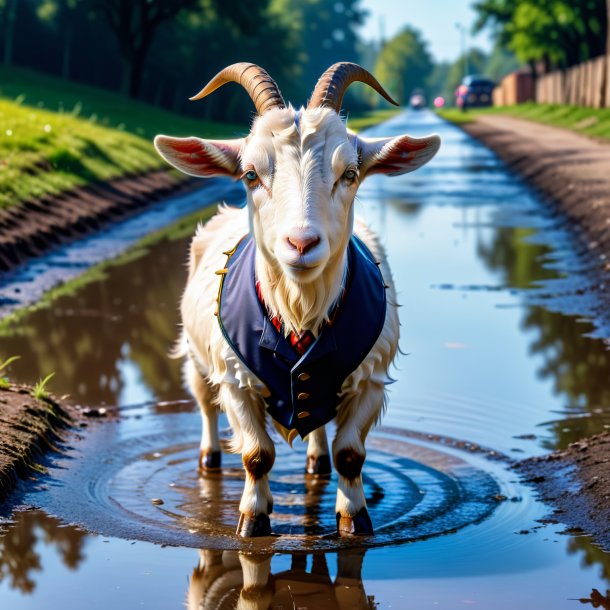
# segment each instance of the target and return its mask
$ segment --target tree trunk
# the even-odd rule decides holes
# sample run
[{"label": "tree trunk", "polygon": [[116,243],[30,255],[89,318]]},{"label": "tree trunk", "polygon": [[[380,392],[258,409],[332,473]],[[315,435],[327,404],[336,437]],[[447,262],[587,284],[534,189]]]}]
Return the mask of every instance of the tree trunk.
[{"label": "tree trunk", "polygon": [[120,90],[123,95],[129,95],[130,91],[130,85],[132,78],[132,62],[130,59],[123,57],[122,62],[122,73],[121,88]]},{"label": "tree trunk", "polygon": [[602,97],[601,102],[602,108],[606,108],[610,107],[610,82],[608,82],[610,79],[610,0],[606,0],[606,58],[604,68],[604,74],[602,80],[602,90],[601,95]]},{"label": "tree trunk", "polygon": [[67,81],[70,77],[70,69],[72,49],[72,24],[69,20],[66,25],[66,33],[64,39],[62,62],[62,79]]},{"label": "tree trunk", "polygon": [[136,99],[140,96],[144,71],[145,60],[147,55],[147,49],[141,48],[135,52],[131,65],[131,72],[129,84],[129,96]]},{"label": "tree trunk", "polygon": [[17,8],[17,0],[8,0],[5,9],[4,48],[3,61],[5,66],[11,66],[13,62],[13,48],[14,30]]}]

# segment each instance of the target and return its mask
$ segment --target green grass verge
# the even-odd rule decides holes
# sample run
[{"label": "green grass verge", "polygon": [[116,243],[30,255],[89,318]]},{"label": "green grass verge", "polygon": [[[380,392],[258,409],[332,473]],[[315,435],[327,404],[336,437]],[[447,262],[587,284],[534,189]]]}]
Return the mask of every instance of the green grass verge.
[{"label": "green grass verge", "polygon": [[567,105],[526,103],[521,105],[471,110],[464,113],[458,110],[451,109],[440,111],[440,116],[454,123],[462,123],[471,121],[482,115],[505,115],[534,121],[549,125],[568,129],[577,133],[605,140],[610,140],[610,108],[598,109]]},{"label": "green grass verge", "polygon": [[460,125],[469,123],[475,120],[476,113],[472,111],[464,112],[456,108],[447,108],[438,110],[436,112],[440,117],[452,123]]},{"label": "green grass verge", "polygon": [[57,194],[98,181],[106,181],[126,175],[144,172],[167,166],[152,147],[152,138],[159,132],[175,135],[204,135],[208,137],[230,137],[244,131],[244,126],[214,123],[177,116],[169,112],[104,91],[51,78],[27,71],[0,69],[0,208],[14,206],[26,200]]},{"label": "green grass verge", "polygon": [[376,125],[391,118],[403,110],[401,108],[389,108],[362,113],[349,115],[347,121],[348,128],[355,132],[359,132]]},{"label": "green grass verge", "polygon": [[[168,166],[153,149],[152,139],[158,132],[179,136],[196,135],[213,138],[223,138],[239,136],[247,132],[249,126],[226,124],[185,117],[99,89],[65,81],[30,71],[0,68],[0,209],[14,206],[24,201],[59,194],[94,182],[111,180],[126,175],[145,172]],[[357,132],[391,117],[401,109],[386,109],[350,116],[349,127]]]}]

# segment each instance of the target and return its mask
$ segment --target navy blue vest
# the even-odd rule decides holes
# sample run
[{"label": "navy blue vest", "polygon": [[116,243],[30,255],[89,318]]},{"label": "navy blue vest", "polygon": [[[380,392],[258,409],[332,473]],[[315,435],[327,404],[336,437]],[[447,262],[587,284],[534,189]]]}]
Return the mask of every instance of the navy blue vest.
[{"label": "navy blue vest", "polygon": [[286,429],[295,429],[303,437],[333,419],[339,402],[339,392],[344,381],[361,363],[374,345],[383,327],[386,314],[386,299],[384,281],[372,254],[358,238],[352,236],[348,248],[348,275],[345,294],[331,325],[326,325],[304,355],[300,356],[285,337],[275,329],[256,293],[255,264],[256,244],[249,233],[229,256],[225,271],[221,270],[218,317],[223,334],[243,364],[266,385],[270,393],[265,399],[269,414]]}]

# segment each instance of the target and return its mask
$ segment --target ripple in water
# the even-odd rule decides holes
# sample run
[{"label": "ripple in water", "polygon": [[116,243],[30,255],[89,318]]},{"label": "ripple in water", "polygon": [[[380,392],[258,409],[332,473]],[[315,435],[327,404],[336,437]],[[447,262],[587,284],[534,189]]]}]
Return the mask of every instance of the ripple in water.
[{"label": "ripple in water", "polygon": [[367,457],[363,478],[369,509],[376,531],[374,538],[335,538],[336,474],[330,480],[312,479],[304,475],[305,447],[293,451],[284,443],[277,443],[277,457],[270,479],[275,504],[272,519],[273,536],[254,540],[244,540],[234,536],[244,476],[239,455],[224,454],[222,472],[200,475],[196,470],[198,450],[198,431],[192,426],[159,430],[159,420],[195,420],[195,413],[140,418],[133,435],[117,435],[118,425],[112,423],[95,426],[86,442],[59,461],[50,471],[51,480],[28,495],[25,502],[44,506],[49,513],[99,534],[198,548],[261,551],[329,550],[357,546],[378,546],[418,540],[454,531],[486,519],[498,504],[499,485],[489,473],[440,447],[430,447],[389,432],[371,434],[367,442]]}]

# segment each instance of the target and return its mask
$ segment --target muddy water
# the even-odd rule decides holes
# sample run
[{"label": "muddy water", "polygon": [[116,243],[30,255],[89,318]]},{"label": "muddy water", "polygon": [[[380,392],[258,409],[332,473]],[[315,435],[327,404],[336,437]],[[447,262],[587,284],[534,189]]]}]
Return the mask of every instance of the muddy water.
[{"label": "muddy water", "polygon": [[[563,525],[539,523],[547,513],[510,469],[511,460],[542,453],[610,426],[610,358],[595,326],[585,320],[598,308],[586,268],[566,227],[486,150],[428,113],[405,113],[382,127],[383,134],[440,132],[444,141],[442,152],[426,170],[397,179],[372,178],[361,190],[358,209],[380,233],[387,246],[400,296],[404,355],[398,359],[384,429],[372,436],[367,492],[383,546],[331,550],[333,485],[311,488],[300,474],[303,454],[283,449],[273,480],[278,501],[273,528],[283,534],[244,553],[230,532],[241,481],[237,461],[228,457],[222,478],[196,477],[198,415],[181,386],[179,364],[165,357],[178,324],[176,305],[184,280],[185,239],[165,239],[54,304],[23,319],[0,340],[0,359],[19,353],[23,358],[10,370],[13,378],[31,382],[55,370],[51,388],[83,404],[107,407],[119,416],[111,422],[90,421],[87,443],[73,442],[68,453],[49,464],[50,476],[22,489],[16,501],[47,510],[19,512],[0,542],[0,608],[41,608],[374,608],[475,607],[501,609],[604,607],[594,591],[610,588],[610,558],[583,537],[562,535]],[[87,534],[65,522],[80,523],[99,535]],[[210,530],[205,517],[212,512],[216,526]]]}]

